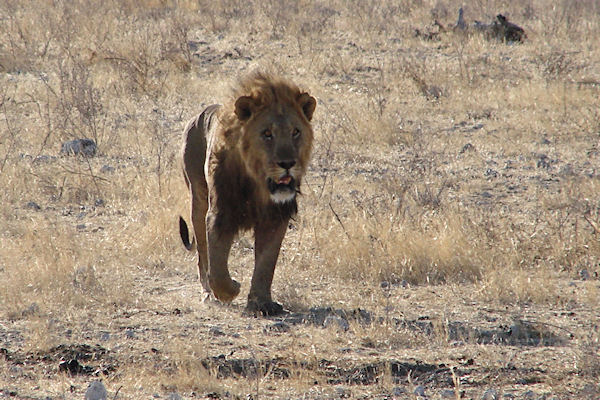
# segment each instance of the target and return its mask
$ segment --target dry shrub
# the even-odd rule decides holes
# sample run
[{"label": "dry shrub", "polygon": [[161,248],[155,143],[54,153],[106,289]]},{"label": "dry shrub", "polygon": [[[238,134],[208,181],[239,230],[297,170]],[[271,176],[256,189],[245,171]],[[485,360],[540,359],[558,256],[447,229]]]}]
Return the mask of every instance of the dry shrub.
[{"label": "dry shrub", "polygon": [[[14,221],[11,225],[17,235],[3,238],[3,251],[5,255],[4,274],[7,280],[11,282],[0,295],[0,301],[8,316],[12,318],[18,318],[40,312],[47,312],[49,307],[59,304],[79,304],[80,297],[73,286],[73,275],[78,265],[84,264],[90,260],[85,258],[85,250],[72,244],[76,241],[76,231],[74,227],[66,226],[56,226],[44,218],[36,218],[28,221]],[[51,293],[50,299],[46,296]]]},{"label": "dry shrub", "polygon": [[519,268],[512,266],[494,265],[485,276],[482,283],[480,295],[487,300],[498,300],[505,303],[547,303],[556,304],[562,301],[559,295],[556,283],[556,276],[551,275],[551,271],[547,269],[543,268],[537,270],[530,268]]},{"label": "dry shrub", "polygon": [[[407,206],[377,210],[377,214],[371,214],[372,209],[354,210],[344,217],[343,222],[332,206],[330,221],[321,233],[320,245],[328,270],[334,271],[341,276],[370,281],[376,284],[384,280],[394,282],[405,280],[412,283],[430,283],[475,281],[480,277],[483,269],[480,244],[475,241],[468,230],[469,226],[457,211],[442,210],[418,211],[411,215],[414,209]],[[390,199],[391,206],[398,202]]]}]

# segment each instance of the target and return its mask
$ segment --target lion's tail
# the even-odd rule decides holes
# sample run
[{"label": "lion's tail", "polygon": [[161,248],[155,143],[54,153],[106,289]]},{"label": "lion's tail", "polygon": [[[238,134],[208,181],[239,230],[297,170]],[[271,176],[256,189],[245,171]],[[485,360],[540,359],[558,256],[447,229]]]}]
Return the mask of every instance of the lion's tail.
[{"label": "lion's tail", "polygon": [[196,248],[195,247],[196,242],[194,237],[193,236],[191,242],[190,240],[189,233],[187,224],[184,219],[184,218],[180,216],[179,220],[180,236],[184,245],[187,250],[191,251]]}]

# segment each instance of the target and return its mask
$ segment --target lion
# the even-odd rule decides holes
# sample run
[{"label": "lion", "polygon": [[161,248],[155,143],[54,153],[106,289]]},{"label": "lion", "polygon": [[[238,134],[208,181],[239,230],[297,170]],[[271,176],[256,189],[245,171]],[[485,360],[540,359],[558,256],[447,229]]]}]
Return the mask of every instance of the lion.
[{"label": "lion", "polygon": [[240,81],[231,101],[225,105],[210,105],[188,123],[183,133],[182,157],[185,180],[190,194],[193,237],[190,241],[186,220],[180,217],[180,236],[188,251],[196,247],[198,254],[198,276],[207,299],[211,294],[223,302],[229,303],[240,293],[240,284],[231,278],[227,265],[230,249],[237,233],[253,229],[255,242],[255,261],[246,310],[256,315],[275,315],[284,312],[282,305],[272,300],[271,287],[278,255],[289,221],[297,212],[297,195],[311,155],[313,136],[311,122],[316,105],[315,98],[283,78],[262,72],[255,72]]}]

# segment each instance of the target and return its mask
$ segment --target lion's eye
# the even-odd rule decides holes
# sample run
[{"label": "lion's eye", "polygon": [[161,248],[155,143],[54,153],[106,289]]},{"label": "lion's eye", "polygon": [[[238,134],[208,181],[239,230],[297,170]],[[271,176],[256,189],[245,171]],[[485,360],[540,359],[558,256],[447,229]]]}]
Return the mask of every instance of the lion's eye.
[{"label": "lion's eye", "polygon": [[273,139],[272,138],[272,134],[270,130],[267,129],[262,132],[262,137],[267,140]]},{"label": "lion's eye", "polygon": [[293,131],[292,137],[294,138],[298,138],[300,135],[300,130],[297,128],[296,127]]}]

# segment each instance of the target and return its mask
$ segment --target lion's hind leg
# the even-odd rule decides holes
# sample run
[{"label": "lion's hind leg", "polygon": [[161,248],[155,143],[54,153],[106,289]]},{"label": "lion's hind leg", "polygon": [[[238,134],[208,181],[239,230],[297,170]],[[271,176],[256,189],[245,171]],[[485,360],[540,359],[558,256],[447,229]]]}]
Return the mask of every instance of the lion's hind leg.
[{"label": "lion's hind leg", "polygon": [[207,296],[206,300],[211,293],[208,277],[208,259],[206,235],[206,216],[208,205],[205,193],[198,193],[197,191],[191,190],[192,196],[191,216],[198,255],[198,277]]}]

